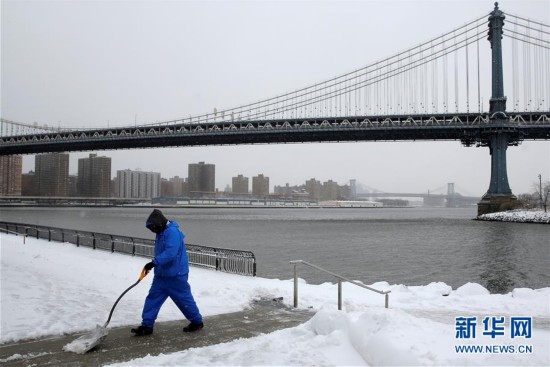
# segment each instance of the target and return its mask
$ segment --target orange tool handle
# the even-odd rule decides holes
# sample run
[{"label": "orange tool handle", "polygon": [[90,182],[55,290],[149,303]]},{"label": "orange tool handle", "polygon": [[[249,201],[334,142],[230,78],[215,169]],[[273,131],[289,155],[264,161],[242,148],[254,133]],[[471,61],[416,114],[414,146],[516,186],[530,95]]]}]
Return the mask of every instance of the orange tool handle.
[{"label": "orange tool handle", "polygon": [[140,281],[146,277],[149,272],[150,271],[146,270],[145,265],[142,270],[140,275],[139,280]]}]

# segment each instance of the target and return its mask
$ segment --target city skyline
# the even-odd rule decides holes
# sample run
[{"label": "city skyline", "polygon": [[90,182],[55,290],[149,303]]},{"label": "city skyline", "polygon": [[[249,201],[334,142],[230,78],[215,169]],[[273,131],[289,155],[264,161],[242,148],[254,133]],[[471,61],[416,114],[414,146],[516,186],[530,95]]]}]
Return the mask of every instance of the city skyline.
[{"label": "city skyline", "polygon": [[[121,2],[117,1],[5,1],[2,10],[3,30],[2,117],[10,120],[68,127],[131,125],[170,120],[237,106],[288,92],[367,65],[423,42],[490,12],[494,5],[486,1],[315,1],[308,2],[198,1]],[[186,164],[203,161],[217,165],[217,187],[229,186],[234,173],[249,176],[262,172],[271,178],[271,185],[283,185],[287,182],[304,182],[312,177],[325,181],[346,182],[353,178],[366,185],[386,191],[423,192],[454,182],[471,196],[482,196],[489,187],[491,161],[488,147],[462,147],[459,141],[444,142],[421,142],[331,143],[171,148],[99,152],[115,159],[113,171],[126,168],[151,171],[161,167],[166,177],[181,176]],[[540,173],[544,180],[550,180],[550,141],[524,141],[520,146],[508,148],[508,171],[510,186],[514,194],[530,192]],[[546,1],[501,1],[500,8],[506,12],[550,24],[550,3]],[[32,166],[32,156],[24,156],[24,170]],[[90,153],[76,153],[74,161]],[[510,80],[506,80],[504,88],[511,88]],[[286,19],[283,28],[280,19]]]},{"label": "city skyline", "polygon": [[[111,169],[111,180],[115,180],[119,171],[129,171],[160,174],[160,181],[164,180],[169,181],[177,178],[187,180],[189,176],[189,167],[199,165],[214,166],[214,191],[222,192],[226,191],[228,187],[233,189],[236,178],[244,178],[248,179],[249,193],[253,193],[253,179],[267,177],[268,193],[275,193],[277,187],[281,188],[288,187],[308,187],[310,180],[318,180],[321,184],[330,183],[334,183],[340,186],[350,185],[353,180],[354,184],[352,185],[361,188],[367,192],[381,192],[414,193],[420,194],[429,193],[445,193],[449,183],[452,183],[458,193],[464,196],[476,196],[463,190],[461,186],[452,181],[443,183],[438,187],[432,188],[425,191],[393,191],[371,186],[354,178],[342,181],[336,180],[330,177],[321,180],[319,175],[315,175],[300,182],[296,182],[279,178],[281,183],[272,183],[272,177],[264,172],[259,172],[248,175],[238,172],[233,173],[229,180],[229,184],[219,184],[217,171],[219,167],[215,164],[208,162],[191,162],[178,174],[170,176],[156,170],[151,170],[135,169],[131,168]],[[90,157],[76,159],[77,165],[80,160],[91,158],[92,155],[96,158],[111,158],[110,156],[106,156],[94,154],[89,154]],[[74,153],[63,153],[69,155],[68,164],[70,166],[74,159],[71,159]],[[69,170],[68,176],[78,176],[78,168],[76,173]],[[22,170],[23,175],[34,172],[34,168],[27,171]],[[534,188],[527,192],[522,192],[517,194],[530,193],[534,192]],[[113,167],[115,162],[110,163]],[[182,171],[187,171],[187,175]]]},{"label": "city skyline", "polygon": [[[340,181],[327,175],[318,174],[307,178],[300,182],[296,182],[279,177],[274,178],[278,182],[273,184],[273,178],[262,170],[248,175],[241,172],[233,172],[229,178],[218,180],[218,165],[210,162],[188,162],[181,168],[181,172],[173,175],[169,175],[159,170],[145,170],[138,167],[134,168],[127,167],[118,169],[111,168],[111,180],[115,179],[118,171],[139,171],[151,173],[159,173],[161,180],[170,180],[177,178],[188,179],[188,166],[200,163],[204,163],[215,166],[215,190],[221,192],[226,191],[227,187],[232,188],[235,178],[242,176],[249,179],[249,192],[252,193],[252,179],[257,176],[266,176],[269,180],[269,193],[275,192],[275,188],[288,186],[292,187],[307,186],[308,181],[312,179],[320,181],[322,183],[333,181],[341,186],[349,185],[351,181],[355,181],[358,187],[362,188],[368,192],[385,192],[408,193],[445,193],[447,190],[447,185],[452,183],[458,193],[464,196],[480,196],[467,191],[461,184],[451,180],[447,182],[442,182],[440,186],[429,188],[423,191],[387,190],[383,187],[374,187],[365,182],[360,181],[353,177]],[[96,153],[86,153],[88,156],[72,159],[73,156],[80,156],[79,154],[71,153],[64,153],[69,155],[69,167],[76,164],[76,172],[69,170],[69,176],[78,176],[78,161]],[[533,179],[528,191],[520,192],[514,192],[516,195],[529,193],[530,194],[536,191],[536,185],[538,185],[538,176]],[[22,174],[24,175],[35,171],[35,164],[33,159],[32,168],[25,170],[25,164],[22,165]],[[100,158],[113,158],[109,156],[96,155]],[[112,167],[116,166],[116,162],[112,161]],[[104,153],[100,150],[99,154]]]},{"label": "city skyline", "polygon": [[[254,179],[259,179],[262,183],[264,178],[267,179],[266,183],[261,184],[267,186],[270,193],[274,192],[276,186],[282,187],[287,186],[293,187],[296,186],[303,186],[307,184],[307,181],[299,183],[297,182],[286,182],[282,185],[273,185],[269,184],[270,175],[265,175],[262,173],[258,173],[249,177],[237,172],[235,175],[231,177],[232,181],[231,185],[220,186],[214,182],[216,182],[216,178],[211,182],[205,185],[215,185],[213,192],[216,190],[222,192],[228,187],[233,188],[233,183],[235,178],[243,177],[249,179],[248,193],[253,193],[254,191],[253,185]],[[171,180],[177,178],[179,178],[187,180],[192,166],[196,169],[202,166],[209,166],[212,172],[209,173],[209,175],[215,174],[215,169],[216,165],[205,162],[194,162],[188,164],[187,168],[188,172],[187,175],[183,174],[168,177],[161,172],[153,171],[147,171],[140,169],[133,169],[129,168],[117,169],[114,173],[111,169],[111,180],[115,180],[121,172],[140,172],[154,174],[158,174],[161,180]],[[79,158],[77,162],[79,169],[75,172],[68,171],[67,177],[79,177],[80,167],[82,163],[93,159],[98,160],[105,161],[104,158],[109,159],[109,168],[111,165],[111,157],[100,155],[90,153],[89,157]],[[70,153],[61,153],[60,156],[68,156],[66,163],[68,167],[72,161]],[[36,163],[34,168],[28,171],[22,170],[22,175],[27,175],[30,173],[36,173]],[[346,182],[335,182],[338,184],[345,185],[349,184],[350,179]],[[51,154],[41,154],[40,157],[47,157]],[[205,181],[211,181],[211,177],[206,177]],[[57,156],[58,154],[53,153],[52,156]],[[333,181],[331,178],[325,182]],[[261,188],[257,190],[264,192]],[[199,183],[194,184],[198,187]],[[309,179],[316,179],[313,177]]]},{"label": "city skyline", "polygon": [[[349,184],[340,185],[332,180],[321,182],[313,178],[301,184],[289,183],[283,186],[274,185],[272,191],[269,182],[270,178],[261,173],[252,177],[252,184],[249,188],[249,178],[240,174],[232,178],[232,185],[222,189],[215,186],[215,165],[203,162],[188,164],[188,178],[178,177],[162,178],[159,172],[134,171],[129,169],[118,170],[115,177],[110,177],[111,157],[89,154],[88,158],[78,158],[78,175],[70,175],[68,171],[70,154],[66,153],[49,153],[37,155],[35,165],[36,170],[23,174],[21,164],[10,167],[10,162],[22,161],[20,156],[0,156],[0,182],[2,190],[9,189],[9,183],[19,182],[20,192],[7,193],[2,195],[14,196],[77,197],[106,198],[112,197],[137,199],[142,198],[158,199],[191,198],[218,198],[222,197],[268,199],[282,198],[301,201],[306,200],[347,200],[356,198],[356,180],[350,180]],[[9,181],[7,186],[3,181]]]}]

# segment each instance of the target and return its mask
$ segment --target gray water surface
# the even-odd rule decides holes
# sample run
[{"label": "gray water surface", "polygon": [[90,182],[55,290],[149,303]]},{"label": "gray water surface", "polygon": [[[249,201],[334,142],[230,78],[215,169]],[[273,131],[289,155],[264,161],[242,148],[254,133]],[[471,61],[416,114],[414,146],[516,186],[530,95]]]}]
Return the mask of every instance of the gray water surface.
[{"label": "gray water surface", "polygon": [[[475,221],[476,207],[464,209],[430,208],[330,208],[322,209],[248,208],[242,209],[220,208],[162,208],[168,219],[177,221],[185,232],[188,243],[253,251],[256,255],[258,276],[270,278],[289,279],[294,275],[289,261],[298,259],[305,260],[347,277],[370,284],[377,281],[386,281],[391,284],[424,285],[436,281],[442,281],[456,288],[468,282],[480,283],[494,293],[504,293],[519,287],[539,288],[550,286],[550,225]],[[90,208],[86,207],[31,207],[1,207],[0,220],[44,225],[131,236],[152,238],[152,234],[143,226],[152,209],[133,207]],[[334,278],[314,270],[300,269],[300,277],[311,283],[335,282]]]}]

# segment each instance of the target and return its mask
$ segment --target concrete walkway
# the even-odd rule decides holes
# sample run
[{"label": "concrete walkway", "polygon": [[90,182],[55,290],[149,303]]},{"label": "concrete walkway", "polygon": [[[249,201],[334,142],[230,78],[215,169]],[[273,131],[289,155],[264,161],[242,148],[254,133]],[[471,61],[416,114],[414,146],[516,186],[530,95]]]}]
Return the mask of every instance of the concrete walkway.
[{"label": "concrete walkway", "polygon": [[157,355],[161,353],[171,353],[197,347],[202,347],[231,341],[240,338],[248,338],[290,327],[303,323],[313,316],[312,312],[301,310],[289,309],[277,300],[261,300],[253,303],[250,308],[240,312],[208,317],[204,318],[205,328],[198,332],[189,334],[182,332],[183,326],[187,325],[187,321],[158,322],[155,326],[155,331],[153,335],[144,337],[135,337],[130,332],[130,326],[115,328],[110,328],[108,336],[95,350],[83,355],[62,351],[63,346],[73,341],[82,334],[76,334],[59,337],[52,337],[21,342],[14,344],[0,346],[0,366],[100,366],[117,362],[121,362],[150,355]]}]

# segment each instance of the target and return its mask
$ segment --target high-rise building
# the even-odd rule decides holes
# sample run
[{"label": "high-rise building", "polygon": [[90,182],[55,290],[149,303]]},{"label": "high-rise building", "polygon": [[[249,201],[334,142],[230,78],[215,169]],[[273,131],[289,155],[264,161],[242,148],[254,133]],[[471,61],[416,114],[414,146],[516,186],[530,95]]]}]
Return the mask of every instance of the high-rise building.
[{"label": "high-rise building", "polygon": [[110,197],[111,195],[110,189],[111,173],[111,157],[98,157],[97,154],[90,154],[88,158],[82,158],[78,160],[78,171],[77,192],[79,196],[92,197]]},{"label": "high-rise building", "polygon": [[161,177],[159,172],[149,172],[126,170],[117,170],[116,185],[116,193],[118,197],[127,198],[152,198],[160,196],[161,182]]},{"label": "high-rise building", "polygon": [[211,197],[215,196],[215,164],[206,164],[202,161],[197,164],[188,164],[188,179],[189,195],[192,197]]},{"label": "high-rise building", "polygon": [[63,153],[48,153],[48,154],[35,155],[35,182],[38,196],[64,197],[68,196],[69,154]]},{"label": "high-rise building", "polygon": [[79,195],[77,189],[78,180],[78,176],[76,175],[69,175],[68,180],[68,196],[71,197],[76,197]]},{"label": "high-rise building", "polygon": [[240,173],[237,177],[233,177],[232,180],[232,191],[231,189],[232,194],[237,194],[248,195],[249,191],[249,178],[245,177],[241,174]]},{"label": "high-rise building", "polygon": [[309,198],[310,200],[319,201],[321,198],[321,194],[322,186],[321,182],[313,178],[307,181],[306,180],[305,187],[306,190],[309,194]]},{"label": "high-rise building", "polygon": [[338,200],[351,200],[352,195],[351,192],[351,186],[349,185],[345,185],[341,186],[338,186]]},{"label": "high-rise building", "polygon": [[257,176],[253,177],[252,182],[252,195],[257,198],[266,198],[269,194],[269,177],[265,177],[262,173]]},{"label": "high-rise building", "polygon": [[8,156],[0,156],[0,195],[11,196],[20,196],[22,189],[22,156],[18,155],[12,155]]},{"label": "high-rise building", "polygon": [[186,195],[187,189],[187,180],[178,176],[174,176],[168,180],[164,179],[161,180],[161,196],[166,197],[182,197]]},{"label": "high-rise building", "polygon": [[22,174],[22,178],[21,183],[22,186],[21,191],[21,195],[24,196],[38,196],[35,174],[32,170],[26,174]]},{"label": "high-rise building", "polygon": [[337,200],[338,198],[338,190],[339,188],[337,182],[330,180],[328,181],[323,183],[322,191],[321,192],[321,196],[322,200]]}]

